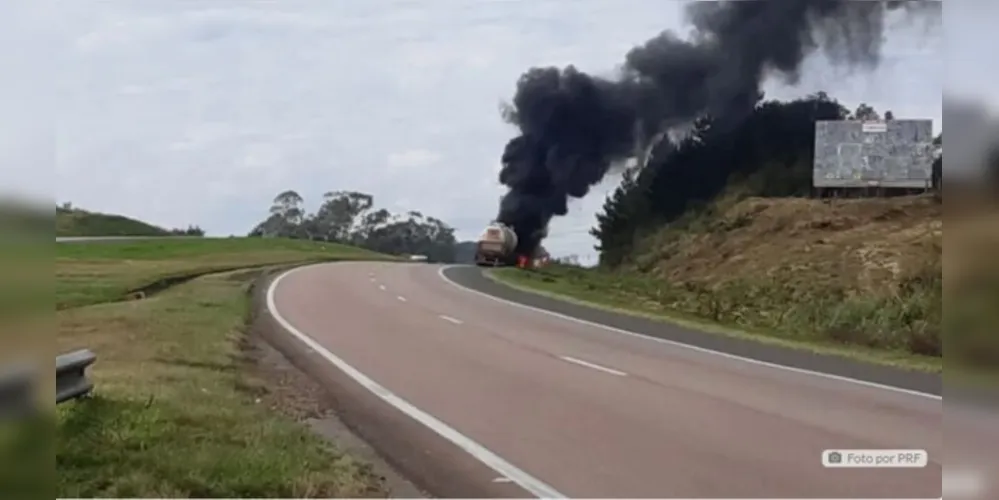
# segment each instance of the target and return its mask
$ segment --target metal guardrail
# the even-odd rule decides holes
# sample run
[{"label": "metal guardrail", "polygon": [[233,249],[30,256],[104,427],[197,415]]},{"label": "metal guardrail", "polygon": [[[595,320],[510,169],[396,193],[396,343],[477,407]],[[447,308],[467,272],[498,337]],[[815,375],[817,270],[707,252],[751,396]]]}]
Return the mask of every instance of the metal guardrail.
[{"label": "metal guardrail", "polygon": [[[6,417],[30,414],[35,410],[36,402],[35,397],[38,380],[38,372],[36,368],[23,363],[0,367],[0,415]],[[56,403],[58,404],[85,396],[93,390],[93,383],[86,377],[86,369],[96,361],[96,355],[88,349],[83,349],[56,356]]]},{"label": "metal guardrail", "polygon": [[86,376],[86,369],[96,361],[96,355],[86,348],[61,355],[56,358],[56,400],[57,404],[73,399],[78,398],[91,392],[94,384]]}]

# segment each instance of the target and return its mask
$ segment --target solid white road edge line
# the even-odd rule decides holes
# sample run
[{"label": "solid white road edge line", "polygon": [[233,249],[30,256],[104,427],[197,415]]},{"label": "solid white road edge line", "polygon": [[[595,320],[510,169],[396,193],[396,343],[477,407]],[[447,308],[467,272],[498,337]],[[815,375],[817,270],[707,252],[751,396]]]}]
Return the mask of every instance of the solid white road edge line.
[{"label": "solid white road edge line", "polygon": [[454,267],[462,267],[462,265],[446,265],[438,268],[438,275],[446,282],[462,290],[502,303],[545,314],[565,320],[603,329],[611,332],[645,339],[672,346],[715,355],[756,365],[843,382],[935,400],[942,401],[942,396],[924,392],[826,373],[782,365],[732,354],[630,331],[594,322],[496,297],[464,286],[450,279],[445,275],[444,271]]},{"label": "solid white road edge line", "polygon": [[627,376],[627,373],[617,370],[568,356],[559,356],[559,359],[575,364],[607,373],[618,376]]},{"label": "solid white road edge line", "polygon": [[452,317],[444,315],[439,315],[439,318],[446,321],[459,325],[463,323],[462,321]]},{"label": "solid white road edge line", "polygon": [[286,271],[275,278],[270,284],[266,293],[266,303],[269,314],[288,332],[366,389],[387,403],[454,444],[485,465],[539,498],[568,498],[548,484],[528,474],[473,440],[388,390],[319,344],[313,339],[295,327],[278,312],[275,300],[275,293],[278,285],[283,279],[291,274],[311,266],[305,266]]}]

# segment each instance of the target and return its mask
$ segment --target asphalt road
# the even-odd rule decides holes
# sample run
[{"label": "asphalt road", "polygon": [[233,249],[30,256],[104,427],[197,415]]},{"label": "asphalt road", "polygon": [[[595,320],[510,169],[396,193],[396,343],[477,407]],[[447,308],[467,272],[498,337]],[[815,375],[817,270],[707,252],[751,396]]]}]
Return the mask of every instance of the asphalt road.
[{"label": "asphalt road", "polygon": [[[274,319],[343,375],[334,382],[363,388],[376,402],[363,402],[373,416],[368,425],[399,431],[403,414],[438,441],[433,443],[415,432],[400,461],[420,461],[412,455],[424,450],[424,460],[445,462],[475,487],[467,496],[612,497],[653,497],[940,498],[943,446],[942,405],[938,387],[918,377],[893,380],[888,372],[838,373],[851,365],[842,365],[826,377],[806,370],[806,358],[766,358],[779,354],[762,353],[762,362],[687,347],[515,305],[470,291],[455,283],[477,279],[475,268],[443,268],[433,265],[355,262],[315,265],[291,271],[270,283],[267,304]],[[823,468],[821,457],[826,449],[922,449],[928,453],[928,465],[918,468]],[[704,345],[705,340],[683,339],[713,349],[729,348],[742,357],[748,347]],[[643,330],[637,322],[628,329],[660,338],[671,334]],[[847,380],[851,376],[872,378],[871,383]],[[583,319],[613,322],[615,318],[591,316]],[[778,367],[782,361],[798,368]]]}]

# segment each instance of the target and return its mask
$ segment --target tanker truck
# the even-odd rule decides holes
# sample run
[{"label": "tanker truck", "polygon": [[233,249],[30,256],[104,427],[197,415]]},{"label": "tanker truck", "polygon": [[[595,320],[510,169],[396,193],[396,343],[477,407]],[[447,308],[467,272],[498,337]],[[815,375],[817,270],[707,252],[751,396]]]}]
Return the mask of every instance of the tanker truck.
[{"label": "tanker truck", "polygon": [[[547,251],[540,245],[535,249],[533,254],[520,256],[516,252],[518,237],[513,228],[500,222],[493,221],[480,236],[477,242],[475,257],[476,264],[480,266],[502,266],[541,267],[548,264],[550,257]],[[540,234],[544,235],[548,234],[545,227]]]},{"label": "tanker truck", "polygon": [[516,261],[515,251],[518,242],[518,238],[512,227],[494,220],[479,237],[476,248],[475,261],[477,265],[482,266],[514,265]]}]

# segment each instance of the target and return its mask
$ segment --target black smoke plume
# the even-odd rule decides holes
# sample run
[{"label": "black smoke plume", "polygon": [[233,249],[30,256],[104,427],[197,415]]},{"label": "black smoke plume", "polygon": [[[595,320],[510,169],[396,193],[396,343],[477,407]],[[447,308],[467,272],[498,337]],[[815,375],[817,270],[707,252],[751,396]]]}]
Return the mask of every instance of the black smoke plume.
[{"label": "black smoke plume", "polygon": [[519,128],[520,135],[509,141],[502,156],[503,167],[498,178],[509,190],[500,203],[498,220],[514,227],[519,239],[518,252],[529,253],[541,242],[551,217],[565,215],[569,197],[581,198],[616,164],[632,157],[659,133],[702,116],[710,116],[716,126],[733,126],[750,113],[758,100],[766,76],[780,76],[789,84],[797,83],[801,64],[808,55],[822,48],[833,62],[872,69],[878,65],[888,11],[898,9],[940,16],[940,2],[882,2],[835,0],[699,1],[686,6],[687,21],[693,28],[692,36],[684,40],[668,30],[629,51],[617,78],[607,79],[588,75],[573,68],[532,68],[519,78],[515,97],[503,117]]}]

